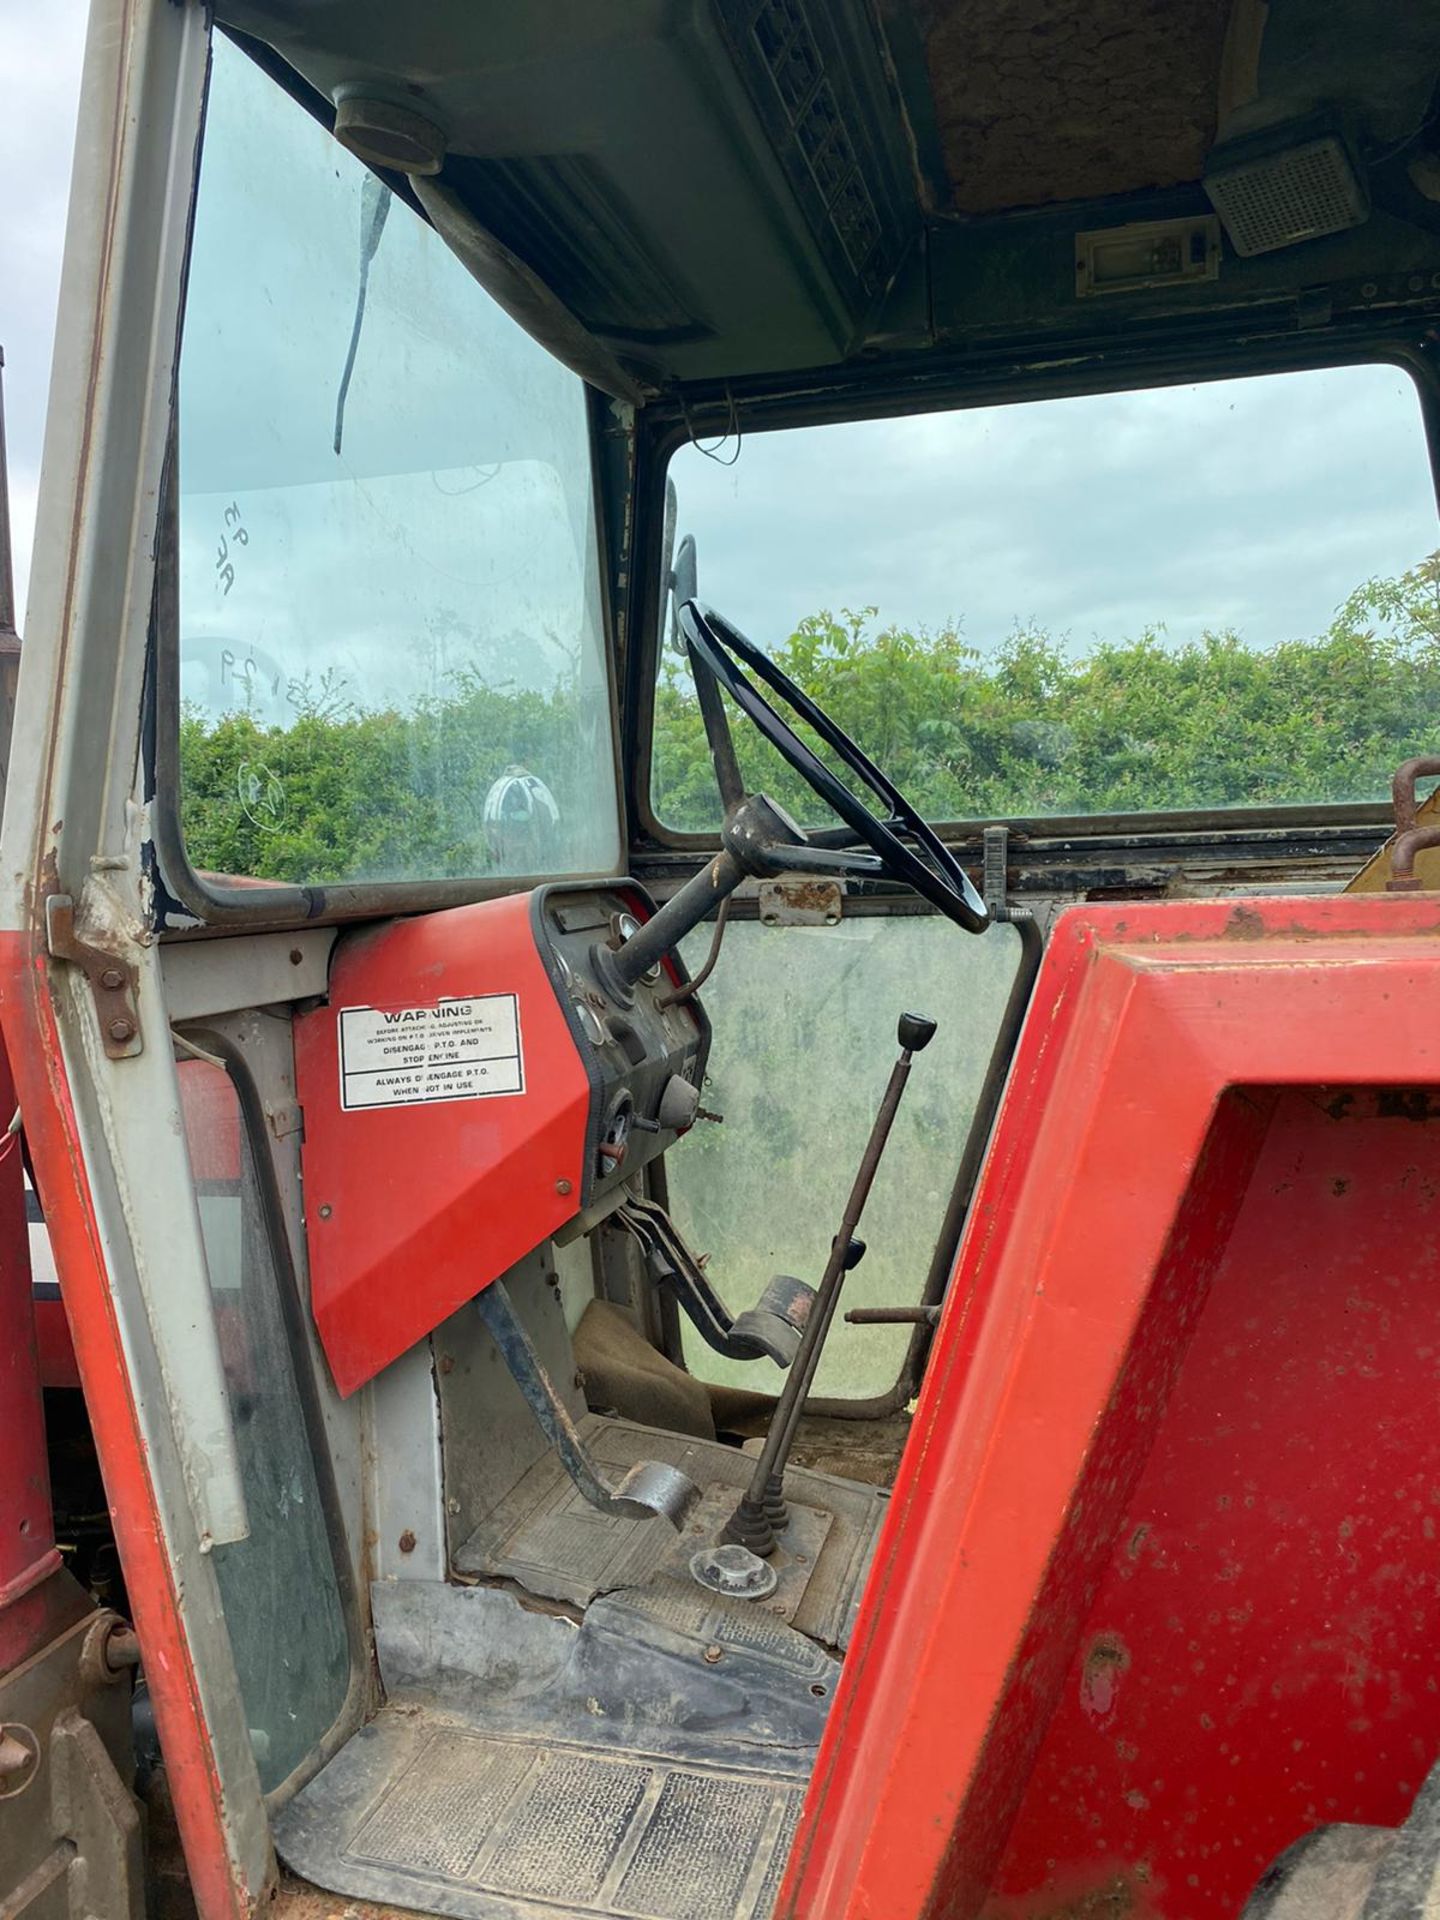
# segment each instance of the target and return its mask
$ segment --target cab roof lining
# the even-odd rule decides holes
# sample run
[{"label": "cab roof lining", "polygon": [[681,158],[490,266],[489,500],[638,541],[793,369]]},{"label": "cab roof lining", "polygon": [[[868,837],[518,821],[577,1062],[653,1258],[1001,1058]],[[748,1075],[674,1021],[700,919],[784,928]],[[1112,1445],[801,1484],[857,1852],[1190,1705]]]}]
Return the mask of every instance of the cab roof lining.
[{"label": "cab roof lining", "polygon": [[953,213],[983,214],[1068,200],[1097,198],[1196,181],[1215,135],[1230,0],[1018,0],[932,0],[925,8],[924,45]]},{"label": "cab roof lining", "polygon": [[[450,244],[468,217],[472,271],[501,258],[529,289],[521,320],[595,383],[631,398],[761,383],[1006,341],[1042,352],[1070,335],[1194,317],[1210,327],[1230,309],[1305,317],[1364,301],[1388,307],[1418,278],[1424,308],[1440,307],[1440,205],[1410,179],[1410,158],[1440,148],[1434,110],[1440,65],[1440,0],[1045,0],[614,0],[600,9],[589,0],[438,0],[403,9],[382,0],[221,0],[221,22],[266,46],[312,100],[356,91],[422,112],[443,130]],[[1251,260],[1226,254],[1218,280],[1086,304],[1076,297],[1076,232],[1210,210],[1199,179],[1213,144],[1323,108],[1345,114],[1369,170],[1375,212],[1368,225]]]}]

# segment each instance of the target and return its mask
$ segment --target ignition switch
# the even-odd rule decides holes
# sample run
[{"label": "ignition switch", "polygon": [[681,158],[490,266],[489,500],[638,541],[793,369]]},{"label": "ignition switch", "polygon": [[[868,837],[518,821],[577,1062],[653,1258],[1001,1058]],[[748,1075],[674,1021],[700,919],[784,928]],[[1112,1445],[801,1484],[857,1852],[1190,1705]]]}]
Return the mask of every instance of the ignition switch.
[{"label": "ignition switch", "polygon": [[622,1092],[611,1108],[602,1130],[597,1152],[599,1174],[602,1178],[618,1171],[626,1156],[629,1137],[634,1120],[633,1100],[628,1092]]}]

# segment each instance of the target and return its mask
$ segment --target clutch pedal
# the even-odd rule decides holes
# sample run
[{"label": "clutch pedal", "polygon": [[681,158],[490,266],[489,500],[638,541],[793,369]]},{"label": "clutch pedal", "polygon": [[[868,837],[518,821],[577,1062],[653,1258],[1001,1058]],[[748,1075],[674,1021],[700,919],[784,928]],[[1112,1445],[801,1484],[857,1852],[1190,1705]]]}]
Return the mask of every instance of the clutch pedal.
[{"label": "clutch pedal", "polygon": [[619,1518],[643,1520],[660,1517],[680,1531],[700,1496],[700,1488],[682,1471],[659,1461],[641,1461],[631,1467],[617,1486],[611,1486],[587,1451],[568,1410],[542,1365],[527,1329],[514,1308],[503,1280],[495,1280],[476,1297],[478,1312],[543,1432],[555,1448],[569,1477],[586,1502],[599,1511]]}]

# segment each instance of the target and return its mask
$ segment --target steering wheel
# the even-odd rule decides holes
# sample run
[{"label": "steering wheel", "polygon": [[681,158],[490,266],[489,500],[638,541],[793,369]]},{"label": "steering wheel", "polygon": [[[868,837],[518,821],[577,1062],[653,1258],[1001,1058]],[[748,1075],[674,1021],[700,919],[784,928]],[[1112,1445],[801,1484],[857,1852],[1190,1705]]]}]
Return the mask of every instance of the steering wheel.
[{"label": "steering wheel", "polygon": [[[722,686],[741,711],[845,824],[849,832],[798,835],[803,844],[794,848],[766,847],[776,867],[866,875],[881,870],[914,890],[967,932],[984,933],[990,922],[983,901],[955,857],[911,803],[850,736],[783,671],[732,624],[694,598],[679,607],[677,621],[687,647],[726,816],[746,796],[720,690]],[[879,811],[829,769],[756,685],[752,673],[817,735],[884,811]],[[844,852],[839,844],[858,839],[870,848],[872,857]]]}]

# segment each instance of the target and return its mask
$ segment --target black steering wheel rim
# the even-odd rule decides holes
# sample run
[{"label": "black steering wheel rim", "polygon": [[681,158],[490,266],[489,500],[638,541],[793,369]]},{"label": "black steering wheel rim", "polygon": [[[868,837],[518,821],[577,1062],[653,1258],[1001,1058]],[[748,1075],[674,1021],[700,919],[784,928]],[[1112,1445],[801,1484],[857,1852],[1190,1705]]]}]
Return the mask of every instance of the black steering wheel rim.
[{"label": "black steering wheel rim", "polygon": [[[893,782],[803,689],[731,623],[705,604],[692,599],[680,606],[677,616],[698,681],[707,672],[758,730],[829,807],[872,849],[892,876],[912,888],[967,932],[982,933],[991,922],[983,901],[956,858]],[[762,681],[835,753],[842,763],[890,812],[882,819],[820,760],[752,682],[745,669]],[[912,848],[896,830],[898,826],[917,844]]]}]

